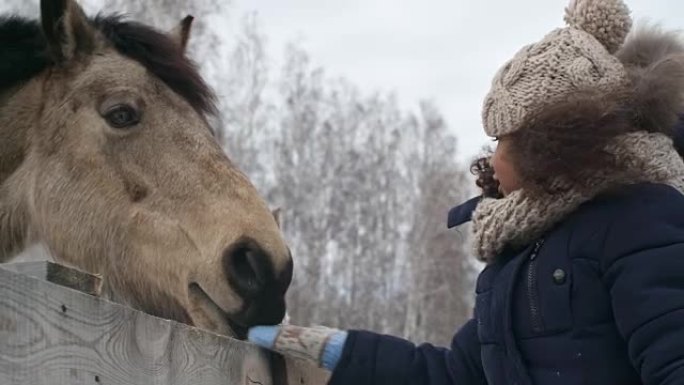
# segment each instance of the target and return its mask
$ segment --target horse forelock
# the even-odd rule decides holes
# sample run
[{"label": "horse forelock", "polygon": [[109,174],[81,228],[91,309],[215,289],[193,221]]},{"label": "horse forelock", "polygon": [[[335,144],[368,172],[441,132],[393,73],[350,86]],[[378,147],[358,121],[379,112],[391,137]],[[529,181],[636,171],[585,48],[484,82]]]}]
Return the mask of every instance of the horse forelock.
[{"label": "horse forelock", "polygon": [[46,42],[37,21],[31,21],[15,16],[0,16],[0,90],[6,89],[31,78],[48,66],[52,64],[46,49]]},{"label": "horse forelock", "polygon": [[140,63],[149,71],[159,78],[168,86],[183,97],[196,109],[204,114],[212,114],[216,113],[215,95],[200,75],[195,64],[185,56],[181,47],[169,36],[143,24],[126,20],[120,15],[105,16],[99,15],[93,21],[93,25],[103,34],[105,38],[119,53]]},{"label": "horse forelock", "polygon": [[[195,109],[204,116],[215,114],[217,110],[215,94],[200,75],[196,64],[187,57],[180,46],[169,36],[151,27],[125,19],[119,15],[98,16],[90,20],[91,24],[109,44],[120,54],[143,65],[146,69],[183,98]],[[15,16],[0,16],[0,92],[30,79],[54,64],[47,50],[47,43],[38,21]]]}]

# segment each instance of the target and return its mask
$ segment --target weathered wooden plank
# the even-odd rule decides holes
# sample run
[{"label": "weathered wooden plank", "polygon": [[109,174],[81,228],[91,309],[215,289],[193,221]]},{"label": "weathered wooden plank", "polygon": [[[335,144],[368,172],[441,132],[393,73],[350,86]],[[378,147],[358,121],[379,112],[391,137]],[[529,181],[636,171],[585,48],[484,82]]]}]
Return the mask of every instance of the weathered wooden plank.
[{"label": "weathered wooden plank", "polygon": [[295,363],[286,362],[287,378],[271,379],[272,367],[269,353],[252,345],[171,321],[157,318],[132,309],[33,277],[9,271],[0,265],[0,385],[61,385],[110,384],[114,385],[197,384],[205,385],[260,384],[324,384],[328,376],[322,371]]},{"label": "weathered wooden plank", "polygon": [[48,261],[37,261],[33,262],[9,263],[1,266],[5,269],[44,280],[53,283],[67,287],[92,295],[100,296],[102,288],[102,277]]}]

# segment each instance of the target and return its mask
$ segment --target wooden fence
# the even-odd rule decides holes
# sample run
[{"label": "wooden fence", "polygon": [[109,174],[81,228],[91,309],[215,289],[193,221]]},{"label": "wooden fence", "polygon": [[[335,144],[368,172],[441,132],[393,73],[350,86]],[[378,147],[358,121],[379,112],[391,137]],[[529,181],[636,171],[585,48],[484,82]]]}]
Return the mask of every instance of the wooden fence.
[{"label": "wooden fence", "polygon": [[297,361],[291,361],[244,342],[221,336],[169,320],[161,319],[98,297],[100,278],[47,262],[0,265],[0,385],[7,385],[219,385],[324,385],[327,381],[327,373]]}]

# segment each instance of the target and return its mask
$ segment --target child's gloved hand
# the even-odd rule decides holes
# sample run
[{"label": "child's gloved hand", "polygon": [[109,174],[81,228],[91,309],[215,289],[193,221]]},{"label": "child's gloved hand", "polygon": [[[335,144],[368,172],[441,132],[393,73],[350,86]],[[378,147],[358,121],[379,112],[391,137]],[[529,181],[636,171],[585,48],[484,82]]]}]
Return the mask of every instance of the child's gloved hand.
[{"label": "child's gloved hand", "polygon": [[308,361],[332,372],[341,357],[347,335],[346,331],[322,327],[303,327],[291,325],[281,325],[279,326],[262,326],[252,327],[248,333],[248,340],[255,344],[288,356]]}]

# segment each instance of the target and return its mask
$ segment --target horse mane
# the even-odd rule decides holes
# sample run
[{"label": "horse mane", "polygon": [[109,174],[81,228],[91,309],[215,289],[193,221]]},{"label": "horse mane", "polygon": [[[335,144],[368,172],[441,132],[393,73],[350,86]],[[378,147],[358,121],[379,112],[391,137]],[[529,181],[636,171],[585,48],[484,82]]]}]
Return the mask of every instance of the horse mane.
[{"label": "horse mane", "polygon": [[0,90],[6,89],[31,78],[51,64],[46,47],[46,42],[42,34],[40,26],[37,21],[31,21],[14,16],[0,18]]},{"label": "horse mane", "polygon": [[[169,36],[141,23],[126,20],[120,15],[99,15],[89,20],[91,24],[118,53],[139,63],[192,105],[199,112],[204,115],[216,113],[216,99],[213,92],[200,75],[195,63],[188,59],[179,45]],[[15,16],[0,17],[0,91],[29,80],[47,68],[55,64],[49,54],[46,40],[38,21]]]}]

